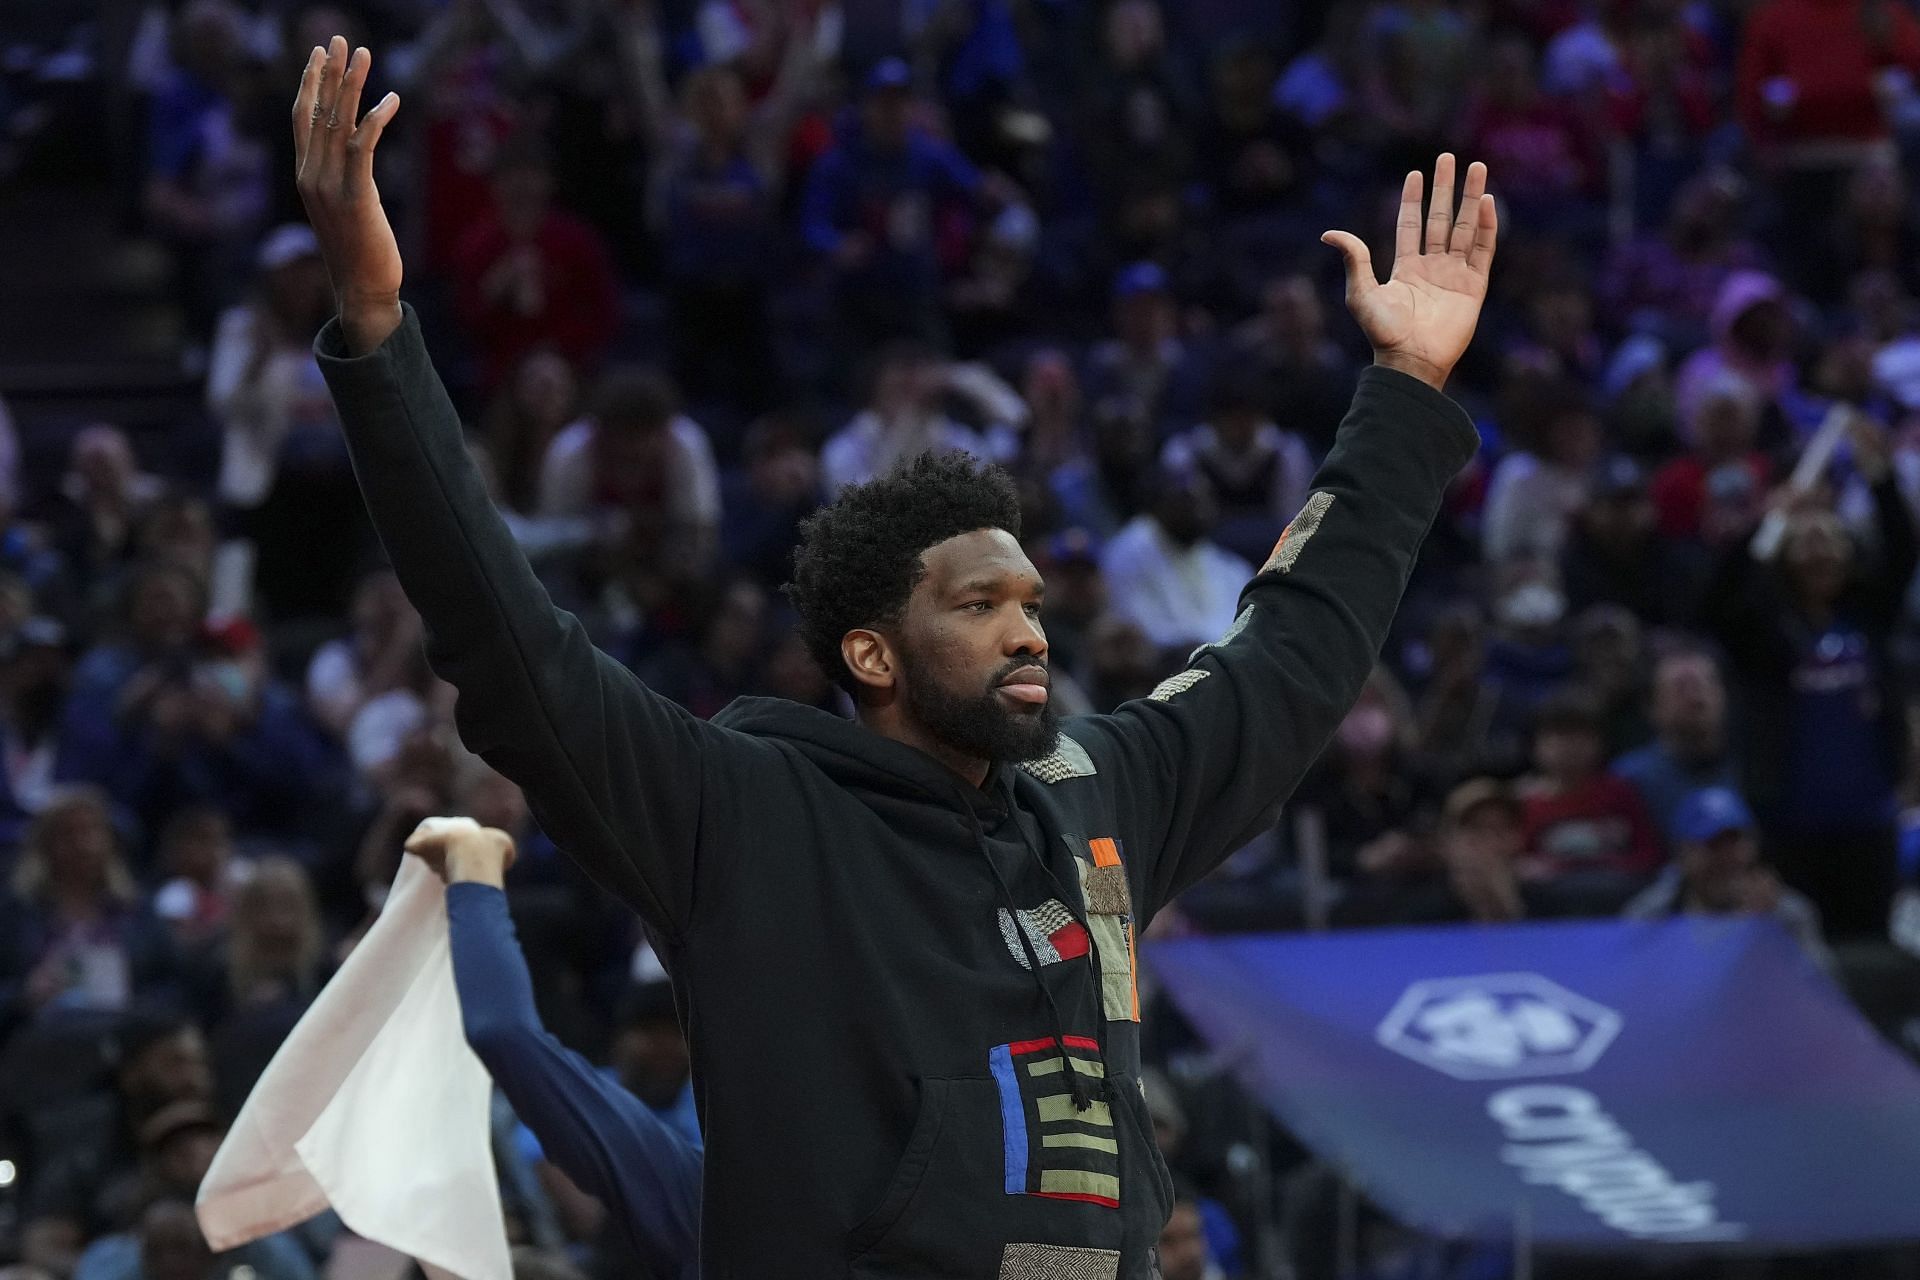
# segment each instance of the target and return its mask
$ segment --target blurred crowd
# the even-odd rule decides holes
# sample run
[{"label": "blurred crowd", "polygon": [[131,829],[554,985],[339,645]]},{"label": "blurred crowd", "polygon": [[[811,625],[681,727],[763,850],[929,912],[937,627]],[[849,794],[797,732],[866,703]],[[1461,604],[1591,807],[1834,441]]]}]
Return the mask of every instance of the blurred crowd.
[{"label": "blurred crowd", "polygon": [[[1385,252],[1401,174],[1445,149],[1488,163],[1502,208],[1501,257],[1477,340],[1451,386],[1486,442],[1447,500],[1378,671],[1282,820],[1155,924],[1162,933],[1711,912],[1772,914],[1867,1003],[1904,989],[1899,946],[1920,947],[1915,593],[1920,465],[1920,231],[1909,196],[1920,153],[1920,20],[1899,0],[583,0],[190,0],[91,6],[69,37],[92,61],[120,216],[168,254],[205,408],[158,436],[98,422],[70,435],[64,464],[35,475],[0,407],[0,1247],[24,1280],[315,1276],[354,1246],[326,1219],[214,1260],[186,1210],[220,1134],[284,1035],[375,914],[417,820],[457,812],[519,834],[511,894],[548,1024],[661,1108],[683,1104],[686,1063],[659,966],[634,926],[532,829],[520,792],[462,749],[413,612],[381,562],[310,346],[333,301],[294,191],[287,110],[309,49],[337,31],[375,50],[371,92],[403,95],[376,174],[407,251],[410,298],[509,523],[553,595],[651,687],[704,716],[749,693],[850,710],[806,654],[781,593],[799,521],[824,499],[925,449],[964,450],[1009,468],[1023,491],[1027,551],[1046,576],[1053,684],[1064,711],[1099,712],[1144,693],[1232,622],[1237,594],[1302,501],[1366,361],[1320,230],[1348,227]],[[1289,1276],[1503,1276],[1502,1259],[1411,1237],[1369,1210],[1240,1099],[1164,1000],[1156,1000],[1153,1109],[1182,1194],[1161,1253],[1166,1280]],[[634,1276],[613,1231],[504,1113],[495,1148],[524,1276]],[[1906,1275],[1912,1260],[1875,1255],[1811,1274]],[[1799,1275],[1789,1263],[1742,1262],[1699,1275]],[[1895,1036],[1914,1011],[1870,1009]]]}]

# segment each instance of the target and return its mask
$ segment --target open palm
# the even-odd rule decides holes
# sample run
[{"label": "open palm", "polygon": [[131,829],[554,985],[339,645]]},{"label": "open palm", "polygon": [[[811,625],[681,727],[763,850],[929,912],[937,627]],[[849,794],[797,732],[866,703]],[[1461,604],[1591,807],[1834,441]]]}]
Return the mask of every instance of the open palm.
[{"label": "open palm", "polygon": [[1328,231],[1321,239],[1342,252],[1347,268],[1347,306],[1374,348],[1376,363],[1403,370],[1439,388],[1473,336],[1484,301],[1497,238],[1497,214],[1493,198],[1486,194],[1486,167],[1478,162],[1470,165],[1456,218],[1454,194],[1455,158],[1445,153],[1436,161],[1430,212],[1422,219],[1423,176],[1418,171],[1407,174],[1396,224],[1395,255],[1391,278],[1382,285],[1375,276],[1369,251],[1362,240],[1344,231]]},{"label": "open palm", "polygon": [[399,98],[391,92],[362,116],[358,107],[371,65],[371,55],[365,47],[349,52],[347,40],[336,34],[325,48],[316,47],[309,57],[292,112],[298,189],[333,283],[349,348],[361,353],[375,347],[400,321],[399,292],[404,274],[400,252],[374,180],[373,158],[379,138],[398,110]]}]

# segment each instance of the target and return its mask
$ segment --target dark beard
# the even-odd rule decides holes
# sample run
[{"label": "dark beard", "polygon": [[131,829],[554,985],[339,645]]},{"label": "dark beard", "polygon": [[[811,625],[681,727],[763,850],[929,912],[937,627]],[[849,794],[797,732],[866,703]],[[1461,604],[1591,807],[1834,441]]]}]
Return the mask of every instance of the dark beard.
[{"label": "dark beard", "polygon": [[1051,699],[1034,712],[1011,711],[997,692],[997,684],[977,696],[952,695],[929,681],[909,679],[905,686],[906,708],[921,725],[944,746],[975,759],[1011,763],[1044,757],[1056,748],[1059,730]]}]

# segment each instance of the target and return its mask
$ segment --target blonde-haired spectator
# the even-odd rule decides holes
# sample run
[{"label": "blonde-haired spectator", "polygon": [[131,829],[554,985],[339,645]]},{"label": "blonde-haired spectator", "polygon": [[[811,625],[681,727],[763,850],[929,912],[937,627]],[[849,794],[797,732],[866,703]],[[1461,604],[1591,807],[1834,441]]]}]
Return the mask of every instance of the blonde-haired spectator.
[{"label": "blonde-haired spectator", "polygon": [[137,988],[144,994],[164,985],[173,973],[173,954],[166,935],[143,905],[124,857],[106,794],[96,787],[74,787],[55,796],[30,825],[12,876],[12,899],[0,905],[0,1024],[70,1010],[123,1010]]}]

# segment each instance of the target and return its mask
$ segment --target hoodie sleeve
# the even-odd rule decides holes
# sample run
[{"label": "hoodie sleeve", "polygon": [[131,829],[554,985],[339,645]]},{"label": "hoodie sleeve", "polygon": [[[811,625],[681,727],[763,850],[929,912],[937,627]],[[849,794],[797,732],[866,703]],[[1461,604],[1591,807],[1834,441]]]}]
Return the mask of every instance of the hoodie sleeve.
[{"label": "hoodie sleeve", "polygon": [[1086,751],[1110,793],[1120,821],[1135,902],[1145,919],[1271,822],[1358,695],[1377,658],[1420,548],[1451,480],[1473,455],[1478,437],[1467,415],[1447,397],[1398,372],[1373,367],[1364,375],[1328,458],[1314,478],[1311,493],[1264,566],[1242,593],[1237,619],[1224,638],[1195,652],[1187,668],[1111,715],[1068,721],[1067,731]]},{"label": "hoodie sleeve", "polygon": [[727,789],[713,779],[744,746],[739,736],[710,725],[644,687],[628,669],[595,648],[576,617],[554,606],[493,505],[465,445],[460,421],[426,352],[416,317],[409,306],[401,325],[378,350],[359,357],[349,355],[336,318],[318,335],[316,353],[335,400],[366,505],[406,594],[425,620],[430,666],[459,690],[455,720],[464,744],[522,788],[541,827],[587,872],[671,939],[682,937],[690,918],[698,874],[703,808]]}]

